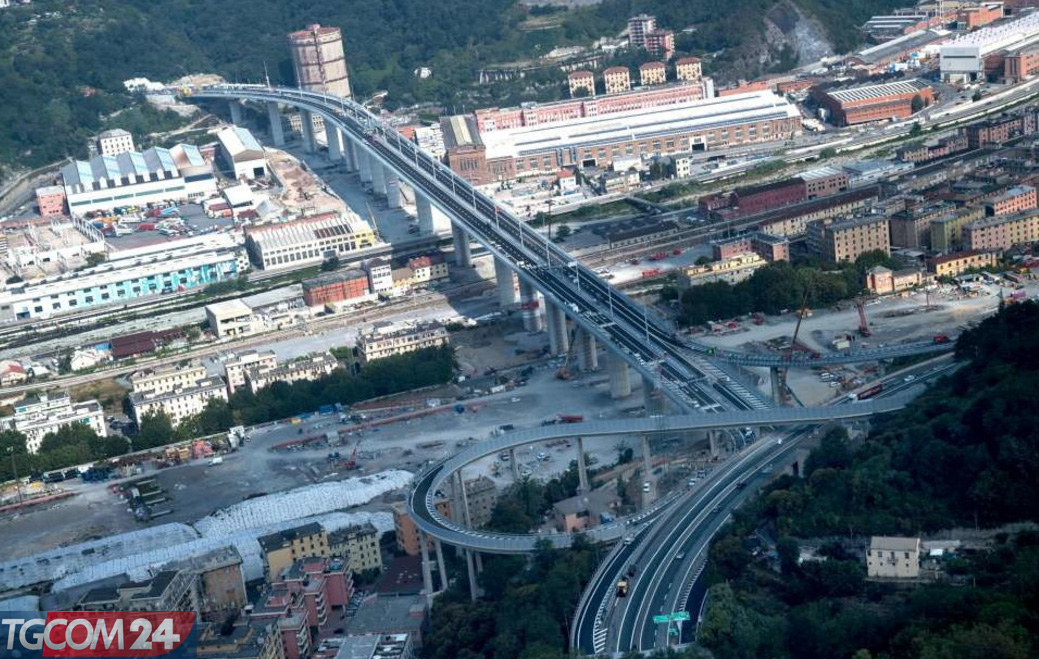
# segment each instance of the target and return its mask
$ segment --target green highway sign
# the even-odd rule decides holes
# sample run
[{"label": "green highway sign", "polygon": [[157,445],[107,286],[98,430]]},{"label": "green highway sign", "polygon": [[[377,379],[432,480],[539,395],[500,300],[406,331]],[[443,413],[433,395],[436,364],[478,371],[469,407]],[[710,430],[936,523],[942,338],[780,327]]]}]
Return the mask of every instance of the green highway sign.
[{"label": "green highway sign", "polygon": [[658,624],[667,623],[671,620],[670,616],[666,615],[657,615],[653,617],[653,622]]},{"label": "green highway sign", "polygon": [[668,623],[674,621],[690,621],[690,614],[686,611],[678,611],[680,612],[675,612],[669,615],[657,615],[653,616],[653,623],[659,624]]},{"label": "green highway sign", "polygon": [[689,612],[685,611],[679,611],[681,612],[676,612],[671,615],[671,620],[676,621],[690,621],[690,616]]}]

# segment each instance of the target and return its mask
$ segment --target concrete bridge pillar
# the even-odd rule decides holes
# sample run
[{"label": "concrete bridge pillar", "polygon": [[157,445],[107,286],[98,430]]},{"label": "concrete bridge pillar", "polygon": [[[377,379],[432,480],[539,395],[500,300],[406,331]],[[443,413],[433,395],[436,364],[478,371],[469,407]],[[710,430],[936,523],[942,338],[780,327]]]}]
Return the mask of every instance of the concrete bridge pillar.
[{"label": "concrete bridge pillar", "polygon": [[452,223],[449,216],[433,204],[432,209],[432,232],[438,233],[445,233],[451,230],[452,226]]},{"label": "concrete bridge pillar", "polygon": [[511,309],[516,303],[517,296],[516,285],[516,275],[503,259],[494,258],[495,274],[498,288],[500,308],[504,311]]},{"label": "concrete bridge pillar", "polygon": [[331,121],[327,119],[325,121],[329,160],[336,163],[342,159],[343,149],[343,136],[341,131],[333,125]]},{"label": "concrete bridge pillar", "polygon": [[343,161],[348,172],[352,172],[357,170],[356,159],[356,147],[354,141],[349,138],[345,133],[340,133],[343,140]]},{"label": "concrete bridge pillar", "polygon": [[230,114],[233,125],[243,125],[243,109],[241,103],[236,100],[231,100],[229,103]]},{"label": "concrete bridge pillar", "polygon": [[376,196],[386,196],[387,192],[386,181],[386,168],[374,158],[370,158],[370,166],[372,174],[372,183],[373,191]]},{"label": "concrete bridge pillar", "polygon": [[644,402],[647,415],[663,414],[665,407],[663,394],[658,388],[655,380],[643,376],[642,380],[643,384]]},{"label": "concrete bridge pillar", "polygon": [[435,540],[435,550],[438,568],[440,576],[441,591],[446,591],[449,585],[441,541],[438,539]]},{"label": "concrete bridge pillar", "polygon": [[478,585],[477,580],[474,562],[474,551],[466,549],[465,552],[469,579],[471,600],[476,601],[481,594],[481,590]]},{"label": "concrete bridge pillar", "polygon": [[285,142],[284,130],[282,122],[282,116],[279,110],[277,102],[269,101],[267,105],[268,116],[270,128],[270,132],[274,145],[279,147],[284,146]]},{"label": "concrete bridge pillar", "polygon": [[569,335],[567,329],[567,318],[565,313],[559,305],[546,300],[545,305],[551,353],[555,355],[563,355],[569,352]]},{"label": "concrete bridge pillar", "polygon": [[521,279],[520,282],[520,303],[525,307],[522,311],[524,329],[529,332],[540,332],[543,327],[541,317],[539,310],[539,294],[535,288],[530,284]]},{"label": "concrete bridge pillar", "polygon": [[400,181],[396,174],[388,168],[384,168],[385,180],[385,188],[388,208],[393,209],[399,209],[403,207]]},{"label": "concrete bridge pillar", "polygon": [[509,451],[511,469],[514,482],[518,482],[520,480],[520,476],[518,464],[516,454],[515,448],[511,448]]},{"label": "concrete bridge pillar", "polygon": [[773,402],[777,404],[777,405],[782,403],[782,381],[780,375],[780,369],[774,366],[769,368],[771,394]]},{"label": "concrete bridge pillar", "polygon": [[472,259],[469,238],[462,227],[458,224],[452,222],[451,227],[454,247],[455,259],[455,265],[468,268],[472,266]]},{"label": "concrete bridge pillar", "polygon": [[709,447],[711,458],[717,458],[720,454],[720,432],[716,430],[708,430]]},{"label": "concrete bridge pillar", "polygon": [[357,162],[360,180],[363,183],[372,183],[373,178],[372,169],[372,157],[362,148],[357,148],[356,150]]},{"label": "concrete bridge pillar", "polygon": [[585,494],[591,491],[588,476],[583,441],[583,437],[578,437],[577,440],[578,465],[580,493]]},{"label": "concrete bridge pillar", "polygon": [[608,360],[609,375],[611,396],[614,400],[625,398],[631,395],[631,391],[630,374],[628,364],[616,354],[610,353]]},{"label": "concrete bridge pillar", "polygon": [[423,588],[425,593],[427,608],[431,608],[433,601],[433,593],[434,595],[428,544],[428,540],[425,534],[419,529],[418,535],[420,547],[422,562]]},{"label": "concrete bridge pillar", "polygon": [[416,192],[416,208],[419,228],[421,235],[429,235],[433,233],[433,209],[429,198]]},{"label": "concrete bridge pillar", "polygon": [[313,120],[313,116],[311,112],[306,110],[300,110],[301,127],[304,151],[308,153],[312,153],[316,151],[316,144],[314,136]]},{"label": "concrete bridge pillar", "polygon": [[577,333],[578,347],[578,364],[581,371],[592,371],[599,370],[597,344],[595,337],[591,334],[583,330],[579,329]]}]

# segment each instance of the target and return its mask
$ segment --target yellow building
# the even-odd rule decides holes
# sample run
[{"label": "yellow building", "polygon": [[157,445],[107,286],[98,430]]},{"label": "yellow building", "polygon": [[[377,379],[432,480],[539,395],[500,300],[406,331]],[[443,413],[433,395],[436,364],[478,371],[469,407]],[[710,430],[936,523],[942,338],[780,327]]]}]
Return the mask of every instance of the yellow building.
[{"label": "yellow building", "polygon": [[666,83],[666,67],[664,63],[656,61],[651,62],[647,62],[639,66],[640,85],[645,86],[664,84]]},{"label": "yellow building", "polygon": [[930,226],[931,246],[934,251],[945,253],[952,252],[962,248],[962,241],[963,227],[969,224],[983,219],[985,215],[984,207],[974,207],[961,209],[949,215],[932,220]]},{"label": "yellow building", "polygon": [[973,268],[995,267],[999,261],[996,252],[972,251],[956,253],[928,260],[928,269],[935,275],[941,277],[953,277]]},{"label": "yellow building", "polygon": [[329,536],[319,523],[314,522],[298,527],[288,529],[257,538],[264,556],[265,574],[268,580],[280,575],[283,569],[291,565],[298,559],[313,557],[331,557]]},{"label": "yellow building", "polygon": [[698,81],[702,78],[702,67],[700,59],[695,57],[683,57],[676,61],[676,74],[679,81],[693,82]]},{"label": "yellow building", "polygon": [[734,284],[749,278],[755,270],[767,264],[761,256],[752,252],[747,252],[702,265],[693,265],[680,272],[678,276],[678,286],[684,289],[689,287],[717,281],[724,281]]},{"label": "yellow building", "polygon": [[919,578],[919,568],[920,538],[872,536],[867,554],[867,576],[873,578]]},{"label": "yellow building", "polygon": [[610,67],[603,72],[605,88],[605,93],[610,94],[623,92],[631,90],[630,71],[625,67]]},{"label": "yellow building", "polygon": [[155,394],[163,394],[187,387],[194,386],[197,382],[208,378],[208,374],[205,368],[198,364],[171,364],[135,372],[129,378],[133,393],[149,392]]},{"label": "yellow building", "polygon": [[890,255],[889,219],[885,216],[867,216],[865,217],[833,222],[817,221],[810,223],[807,228],[807,242],[810,251],[828,261],[835,263],[853,261],[862,253],[878,250]]},{"label": "yellow building", "polygon": [[348,561],[351,570],[356,573],[374,569],[381,569],[383,565],[379,543],[379,532],[371,523],[343,528],[329,534],[330,550],[333,555],[342,557]]},{"label": "yellow building", "polygon": [[428,323],[393,331],[385,332],[373,331],[359,336],[357,346],[362,364],[377,359],[409,352],[431,347],[438,347],[448,343],[448,334],[446,328],[436,323]]}]

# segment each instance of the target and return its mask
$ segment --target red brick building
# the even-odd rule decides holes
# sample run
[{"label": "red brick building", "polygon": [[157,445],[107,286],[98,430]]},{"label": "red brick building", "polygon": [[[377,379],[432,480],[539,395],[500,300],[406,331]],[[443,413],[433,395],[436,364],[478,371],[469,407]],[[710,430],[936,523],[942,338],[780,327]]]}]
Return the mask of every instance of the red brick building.
[{"label": "red brick building", "polygon": [[967,139],[969,148],[974,149],[990,144],[1002,144],[1013,138],[1023,135],[1035,134],[1037,130],[1037,115],[1034,108],[1014,115],[1007,115],[970,124],[964,129]]},{"label": "red brick building", "polygon": [[1036,188],[1026,185],[1019,185],[1010,188],[1004,192],[987,199],[985,205],[985,212],[987,216],[1007,215],[1027,210],[1035,209],[1039,203]]},{"label": "red brick building", "polygon": [[818,90],[815,95],[817,102],[829,111],[831,123],[844,126],[876,121],[907,118],[913,114],[912,105],[915,98],[919,97],[925,106],[934,102],[933,89],[925,82],[915,79],[882,84],[842,89]]},{"label": "red brick building", "polygon": [[824,167],[804,172],[798,177],[805,182],[806,198],[810,200],[834,195],[847,191],[849,186],[848,174],[846,172],[828,167]]},{"label": "red brick building", "polygon": [[318,307],[336,303],[363,300],[371,293],[367,274],[359,270],[347,270],[304,281],[302,285],[304,301],[308,307]]},{"label": "red brick building", "polygon": [[761,185],[738,188],[732,193],[732,207],[738,208],[740,216],[752,215],[771,209],[798,203],[807,200],[806,183],[798,177]]},{"label": "red brick building", "polygon": [[962,8],[957,11],[956,20],[960,28],[969,31],[979,28],[1003,17],[1003,2],[995,2],[993,3],[983,4],[979,6]]}]

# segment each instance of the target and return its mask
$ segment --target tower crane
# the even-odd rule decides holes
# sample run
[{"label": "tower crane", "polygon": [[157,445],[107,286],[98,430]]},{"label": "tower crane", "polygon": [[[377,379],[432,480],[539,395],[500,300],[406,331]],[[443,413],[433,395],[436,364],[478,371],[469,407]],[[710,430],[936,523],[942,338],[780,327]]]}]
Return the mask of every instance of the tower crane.
[{"label": "tower crane", "polygon": [[[806,286],[798,310],[798,315],[794,333],[785,357],[786,361],[791,361],[793,356],[802,323],[808,312],[807,304],[810,288]],[[789,391],[787,387],[787,379],[788,367],[784,367],[779,370],[779,400],[781,405],[786,405],[789,398]]]}]

